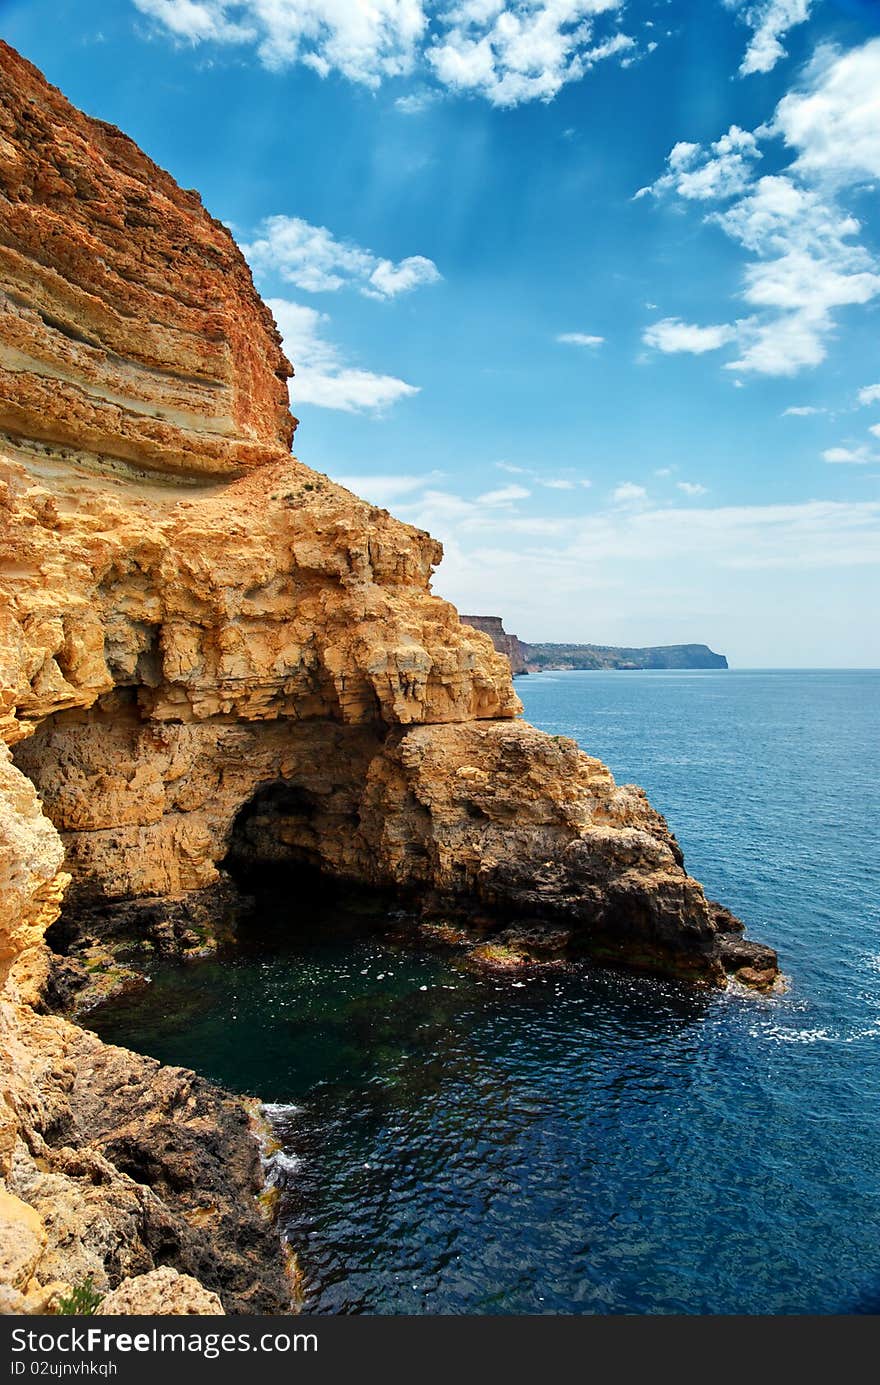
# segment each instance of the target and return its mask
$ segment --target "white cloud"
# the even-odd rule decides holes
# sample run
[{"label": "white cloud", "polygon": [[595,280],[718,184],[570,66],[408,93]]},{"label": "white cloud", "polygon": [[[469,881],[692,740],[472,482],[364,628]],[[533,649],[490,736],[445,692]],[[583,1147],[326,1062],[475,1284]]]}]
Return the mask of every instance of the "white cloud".
[{"label": "white cloud", "polygon": [[802,369],[817,366],[824,360],[826,353],[824,337],[832,325],[827,317],[815,317],[808,313],[789,313],[761,321],[753,318],[741,323],[739,335],[743,352],[739,358],[726,364],[725,369],[753,372],[771,376],[792,377]]},{"label": "white cloud", "polygon": [[380,260],[370,276],[370,283],[374,292],[382,297],[390,298],[419,286],[438,282],[442,277],[433,261],[423,256],[410,256],[395,264],[388,260]]},{"label": "white cloud", "polygon": [[868,431],[875,437],[880,438],[880,424],[876,424],[870,426]]},{"label": "white cloud", "polygon": [[872,405],[876,403],[880,403],[880,384],[867,386],[859,390],[858,397],[858,401],[860,405],[865,406]]},{"label": "white cloud", "polygon": [[[880,563],[880,502],[809,501],[784,505],[706,507],[693,501],[679,506],[615,505],[550,520],[480,507],[448,493],[432,491],[396,507],[401,517],[432,532],[443,542],[446,556],[432,585],[461,609],[499,610],[510,628],[526,639],[593,639],[615,644],[669,643],[703,639],[746,664],[798,662],[786,657],[793,624],[799,624],[805,665],[817,663],[816,610],[825,610],[830,620],[835,604],[821,605],[827,594],[846,582],[846,598],[860,630],[876,602]],[[783,631],[767,614],[776,600],[793,606]],[[767,637],[760,662],[745,655],[758,631]],[[845,663],[853,622],[841,624],[840,663]],[[826,664],[829,623],[822,619],[819,632]],[[864,663],[876,662],[876,640]],[[735,628],[743,639],[738,651],[731,633]],[[555,594],[553,609],[547,609],[547,590]]]},{"label": "white cloud", "polygon": [[[275,71],[300,62],[324,77],[333,71],[374,89],[386,78],[409,75],[420,69],[442,88],[483,97],[495,105],[505,107],[536,99],[550,101],[566,83],[583,78],[597,62],[616,57],[626,65],[637,51],[635,40],[618,28],[625,0],[368,0],[204,0],[133,0],[137,8],[175,41],[236,43],[254,48],[262,65]],[[397,107],[409,115],[424,109],[431,96],[427,89],[399,99]]]},{"label": "white cloud", "polygon": [[432,106],[440,99],[438,93],[427,88],[422,88],[416,91],[397,98],[394,103],[396,109],[407,115],[416,115],[421,114]]},{"label": "white cloud", "polygon": [[753,32],[740,68],[741,75],[769,72],[787,53],[781,41],[789,29],[804,22],[809,18],[812,0],[724,0],[727,7],[738,12]]},{"label": "white cloud", "polygon": [[555,339],[557,343],[594,348],[604,344],[605,338],[601,336],[586,334],[581,332],[570,332],[558,334]]},{"label": "white cloud", "polygon": [[164,27],[173,38],[194,43],[209,40],[255,45],[259,60],[269,70],[279,70],[301,61],[323,77],[336,70],[351,80],[375,89],[385,77],[405,75],[413,70],[428,24],[422,0],[370,0],[370,4],[344,0],[201,0],[133,0],[138,9]]},{"label": "white cloud", "polygon": [[667,318],[653,324],[644,330],[642,339],[645,344],[667,354],[682,353],[701,354],[718,349],[736,338],[736,328],[727,324],[700,326],[686,323],[676,318]]},{"label": "white cloud", "polygon": [[[594,640],[601,643],[642,645],[706,640],[744,666],[851,664],[855,647],[864,666],[876,665],[880,651],[871,617],[880,598],[880,501],[845,502],[809,500],[787,504],[708,506],[696,498],[667,505],[592,503],[593,492],[551,518],[538,511],[539,493],[518,510],[485,506],[434,487],[394,506],[400,517],[433,533],[444,545],[445,557],[432,586],[462,610],[497,610],[523,639]],[[782,625],[773,615],[782,608],[787,614]],[[863,649],[865,629],[874,640]]]},{"label": "white cloud", "polygon": [[532,492],[522,486],[515,483],[510,485],[492,490],[482,494],[478,498],[478,503],[490,506],[508,505],[519,500],[528,498]]},{"label": "white cloud", "polygon": [[829,180],[836,184],[848,184],[880,176],[880,39],[874,39],[843,54],[831,47],[820,49],[802,87],[789,93],[780,101],[769,129],[798,154],[791,169],[801,176]]},{"label": "white cloud", "polygon": [[754,164],[762,155],[754,134],[733,124],[726,134],[710,145],[706,152],[701,145],[682,141],[675,145],[668,156],[666,172],[652,184],[640,189],[634,196],[638,199],[650,194],[659,195],[673,191],[686,200],[695,201],[729,198],[743,192],[752,178]]},{"label": "white cloud", "polygon": [[824,461],[833,464],[852,464],[863,465],[878,459],[869,452],[867,447],[861,446],[854,449],[843,447],[835,447],[825,450],[822,455]]},{"label": "white cloud", "polygon": [[352,243],[339,241],[327,228],[313,225],[299,217],[276,215],[267,218],[262,222],[253,241],[241,247],[256,274],[275,275],[309,292],[334,292],[345,286],[355,287],[363,296],[388,299],[421,285],[438,282],[441,276],[432,260],[422,256],[410,256],[396,263],[382,258]]},{"label": "white cloud", "polygon": [[303,403],[348,412],[381,412],[400,400],[418,394],[419,388],[392,376],[381,375],[346,365],[341,358],[337,347],[324,336],[324,330],[330,319],[326,314],[286,299],[271,298],[266,300],[276,319],[283,338],[285,351],[294,363],[296,374],[290,385],[291,401],[295,411]]},{"label": "white cloud", "polygon": [[428,473],[409,475],[377,474],[351,475],[333,476],[335,481],[373,504],[386,508],[393,506],[402,498],[424,491],[442,477],[442,473],[436,470]]},{"label": "white cloud", "polygon": [[676,483],[678,489],[688,496],[694,497],[707,494],[707,487],[699,483],[693,483],[685,481],[681,481]]},{"label": "white cloud", "polygon": [[[548,477],[544,474],[533,469],[511,464],[504,462],[496,462],[494,467],[507,473],[527,478],[533,483],[546,489],[564,491],[575,490],[579,487],[590,488],[592,484],[590,479],[579,477],[562,477],[558,478]],[[562,470],[571,470],[569,467]]]},{"label": "white cloud", "polygon": [[630,482],[623,482],[616,487],[612,493],[612,498],[618,505],[639,505],[647,500],[647,491],[643,486]]},{"label": "white cloud", "polygon": [[[844,55],[826,48],[808,70],[803,83],[780,101],[771,121],[752,134],[734,128],[709,148],[679,142],[668,156],[666,171],[646,192],[672,193],[684,199],[728,203],[705,217],[749,253],[740,296],[753,312],[751,316],[739,317],[721,345],[736,340],[741,354],[725,366],[728,370],[786,377],[820,364],[826,357],[840,308],[865,305],[880,295],[880,263],[859,239],[861,222],[839,203],[846,187],[880,172],[880,39]],[[775,174],[754,178],[758,139],[782,139],[795,156],[787,168]]]},{"label": "white cloud", "polygon": [[496,106],[509,107],[531,100],[550,101],[566,83],[582,78],[597,62],[610,57],[630,55],[636,41],[612,27],[603,38],[596,35],[596,20],[605,13],[612,16],[623,7],[623,0],[518,0],[517,4],[497,0],[458,0],[441,13],[441,32],[426,54],[439,82],[453,91],[480,95]]},{"label": "white cloud", "polygon": [[804,417],[822,414],[828,412],[825,408],[814,406],[790,406],[784,410],[782,416]]},{"label": "white cloud", "polygon": [[760,257],[746,268],[742,296],[751,306],[775,312],[775,316],[750,322],[744,329],[745,349],[741,358],[729,364],[730,369],[791,376],[803,367],[819,365],[828,352],[826,342],[834,327],[833,310],[848,305],[865,304],[880,293],[880,274],[870,253],[852,240],[861,228],[857,220],[811,188],[800,186],[786,175],[762,177],[748,195],[713,217],[729,236]]},{"label": "white cloud", "polygon": [[[475,537],[499,563],[507,552],[511,570],[518,574],[518,590],[531,593],[543,573],[568,567],[571,582],[576,586],[591,569],[617,560],[626,565],[701,559],[720,569],[787,567],[802,569],[857,565],[880,566],[880,501],[844,502],[815,500],[777,505],[652,507],[618,505],[547,522],[532,516],[515,529],[508,514],[478,513],[473,503],[443,492],[430,491],[414,503],[399,507],[402,516],[460,549],[467,536]],[[529,545],[527,563],[521,541],[506,543],[507,536],[530,534],[554,540],[551,544]]]},{"label": "white cloud", "polygon": [[183,42],[196,43],[204,41],[227,42],[254,42],[258,35],[258,29],[247,24],[237,23],[227,17],[231,6],[222,0],[134,0],[134,4],[139,11],[165,27],[173,38]]}]

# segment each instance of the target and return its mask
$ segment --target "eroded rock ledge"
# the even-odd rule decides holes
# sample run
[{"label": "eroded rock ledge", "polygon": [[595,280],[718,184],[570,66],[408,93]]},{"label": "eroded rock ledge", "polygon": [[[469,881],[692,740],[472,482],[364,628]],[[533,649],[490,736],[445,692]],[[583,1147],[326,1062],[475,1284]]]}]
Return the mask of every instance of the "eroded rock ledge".
[{"label": "eroded rock ledge", "polygon": [[311,471],[288,453],[293,433],[278,333],[228,232],[121,133],[74,110],[28,63],[0,44],[0,1036],[7,1062],[0,1101],[1,1212],[13,1250],[0,1271],[8,1311],[31,1311],[50,1304],[55,1287],[92,1273],[100,1289],[166,1267],[194,1276],[231,1311],[285,1311],[290,1287],[273,1232],[260,1213],[259,1153],[242,1103],[187,1073],[108,1047],[58,1016],[38,1013],[50,968],[43,935],[67,901],[69,915],[122,911],[128,922],[212,900],[231,852],[396,891],[425,916],[546,939],[597,958],[720,985],[727,969],[760,988],[772,984],[777,964],[687,876],[676,841],[639,789],[617,786],[607,769],[568,741],[522,724],[507,661],[429,590],[440,545]]}]

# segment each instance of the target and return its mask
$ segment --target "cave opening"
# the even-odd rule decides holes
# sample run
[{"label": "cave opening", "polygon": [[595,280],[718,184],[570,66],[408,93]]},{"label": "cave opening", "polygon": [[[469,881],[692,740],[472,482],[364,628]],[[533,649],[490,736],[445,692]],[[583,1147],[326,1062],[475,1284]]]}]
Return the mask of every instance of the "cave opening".
[{"label": "cave opening", "polygon": [[262,872],[308,874],[320,872],[323,863],[317,822],[320,806],[314,793],[299,785],[280,779],[258,787],[238,810],[229,834],[226,854],[220,866],[237,883],[247,887]]},{"label": "cave opening", "polygon": [[[236,945],[268,945],[276,931],[306,933],[317,927],[343,935],[385,925],[390,916],[401,917],[401,900],[380,886],[333,871],[328,866],[323,838],[328,829],[327,804],[321,795],[284,779],[260,785],[238,810],[228,836],[226,854],[218,864],[239,902],[236,924]],[[333,818],[333,831],[354,832],[360,824],[357,811],[350,810]]]}]

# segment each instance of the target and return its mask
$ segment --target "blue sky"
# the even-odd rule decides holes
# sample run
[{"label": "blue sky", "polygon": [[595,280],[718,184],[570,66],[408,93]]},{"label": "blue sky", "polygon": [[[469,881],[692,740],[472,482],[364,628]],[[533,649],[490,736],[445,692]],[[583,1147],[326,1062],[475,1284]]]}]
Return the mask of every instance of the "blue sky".
[{"label": "blue sky", "polygon": [[292,387],[299,457],[443,539],[446,551],[434,588],[466,610],[500,614],[520,637],[639,645],[706,640],[740,666],[880,666],[880,237],[880,2],[873,0],[301,0],[0,0],[0,32],[88,112],[119,125],[233,229],[278,320],[298,375]]}]

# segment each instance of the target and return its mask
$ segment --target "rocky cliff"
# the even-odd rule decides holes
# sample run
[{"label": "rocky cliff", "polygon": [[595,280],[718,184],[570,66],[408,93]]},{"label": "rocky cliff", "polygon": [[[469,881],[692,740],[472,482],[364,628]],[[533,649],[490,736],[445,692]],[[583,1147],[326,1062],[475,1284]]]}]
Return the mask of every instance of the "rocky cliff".
[{"label": "rocky cliff", "polygon": [[[722,985],[726,967],[764,987],[776,976],[772,953],[746,942],[685,871],[675,839],[638,789],[617,786],[600,762],[521,723],[507,660],[429,589],[440,545],[310,470],[288,453],[293,432],[277,331],[228,232],[119,132],[76,111],[11,49],[0,45],[0,958],[3,1071],[0,1099],[4,1304],[14,1312],[44,1308],[60,1284],[91,1273],[102,1290],[163,1267],[192,1275],[235,1311],[284,1311],[291,1290],[271,1226],[262,1213],[259,1151],[244,1105],[187,1073],[111,1048],[46,1009],[50,958],[42,936],[62,911],[69,927],[96,915],[146,929],[158,918],[211,913],[232,861],[312,869],[394,891],[425,917],[464,920],[483,937],[512,926],[602,959]],[[165,1276],[161,1303],[174,1299]]]},{"label": "rocky cliff", "polygon": [[530,671],[539,672],[545,669],[617,670],[656,669],[728,669],[727,657],[715,653],[703,644],[696,644],[650,647],[613,647],[557,643],[539,643],[523,645],[524,655]]},{"label": "rocky cliff", "polygon": [[613,647],[557,643],[526,643],[504,629],[501,616],[460,615],[461,622],[489,635],[496,650],[508,658],[513,676],[548,669],[609,670],[714,668],[726,669],[729,665],[725,656],[716,654],[703,644],[695,644],[653,647]]},{"label": "rocky cliff", "polygon": [[497,616],[462,615],[459,620],[464,624],[488,634],[497,652],[504,654],[508,658],[512,674],[516,676],[527,672],[527,661],[526,648],[516,636],[507,633],[503,626],[502,618]]}]

